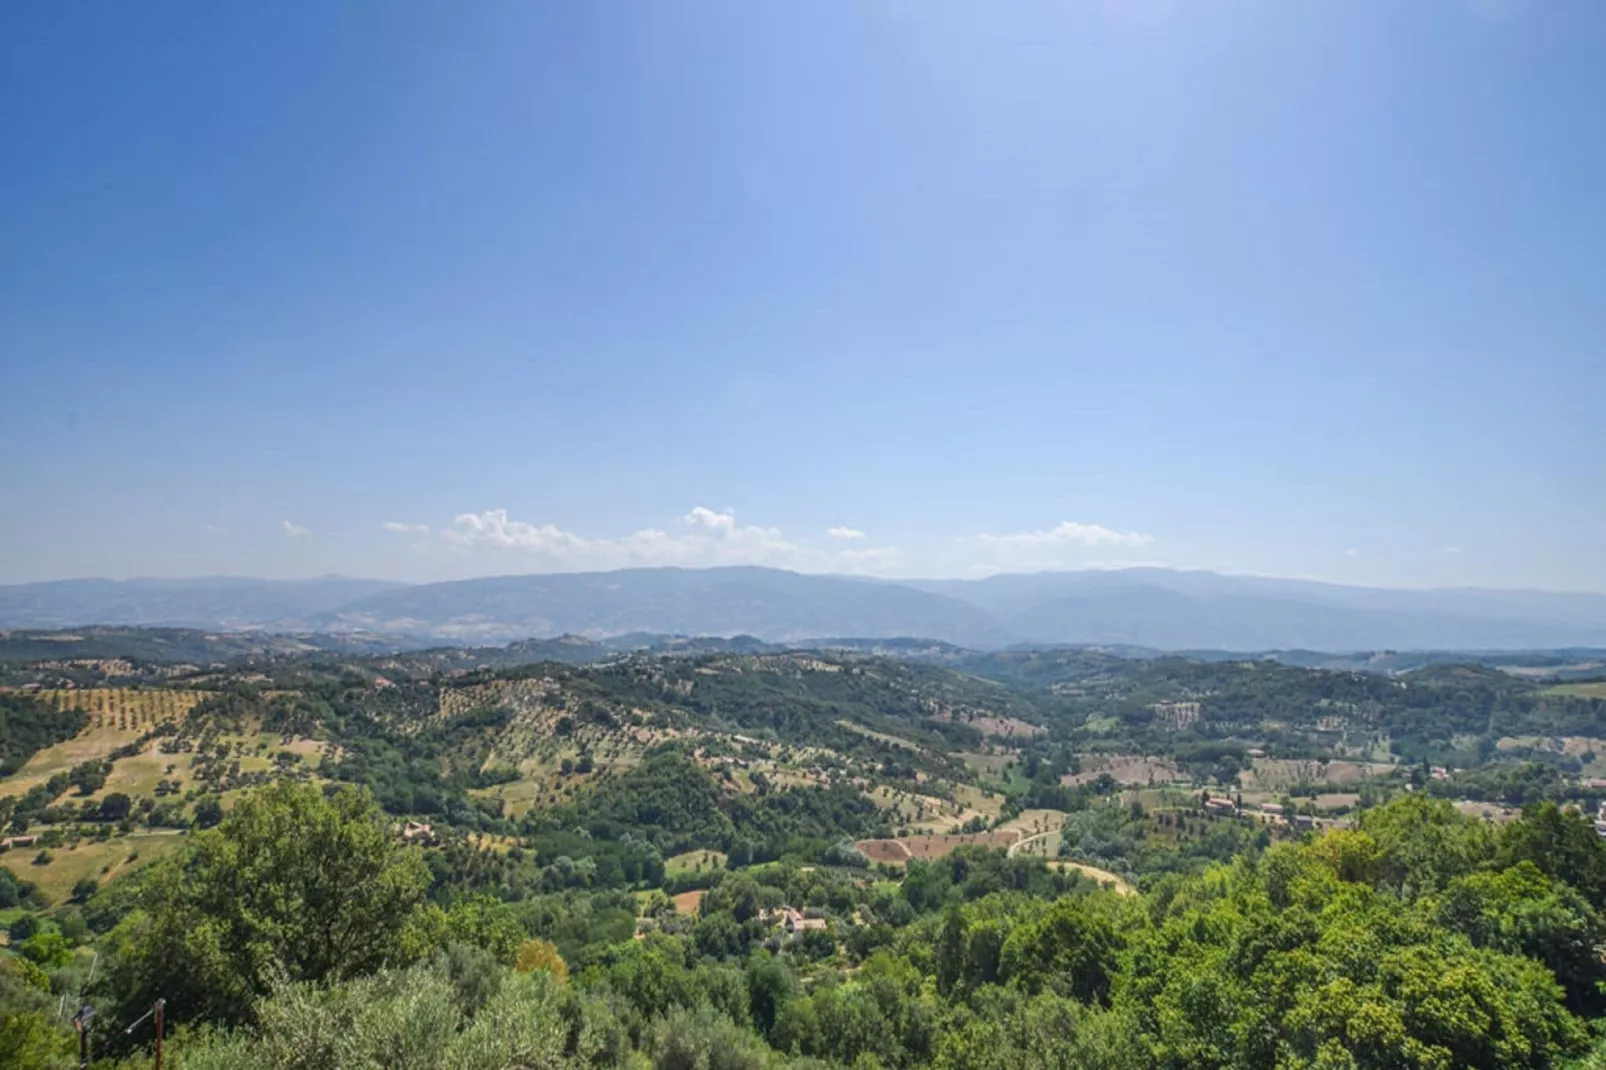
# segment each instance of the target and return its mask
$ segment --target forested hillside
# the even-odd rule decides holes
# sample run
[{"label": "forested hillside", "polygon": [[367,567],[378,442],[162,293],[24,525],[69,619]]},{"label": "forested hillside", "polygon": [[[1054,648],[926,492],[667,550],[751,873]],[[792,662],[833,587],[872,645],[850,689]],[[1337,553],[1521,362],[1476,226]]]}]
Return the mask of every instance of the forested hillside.
[{"label": "forested hillside", "polygon": [[363,653],[256,646],[221,664],[88,657],[16,663],[0,696],[0,926],[0,1066],[75,1066],[72,1007],[92,1005],[91,1054],[100,1066],[141,1066],[153,1039],[145,1011],[163,999],[167,1060],[185,1068],[629,1066],[680,1067],[1549,1067],[1592,1057],[1606,943],[1606,845],[1590,820],[1606,789],[1603,686],[1446,663],[1399,675],[1073,650],[976,653],[920,644],[781,651],[758,644],[745,649],[619,650],[600,662],[523,661],[540,648]]}]

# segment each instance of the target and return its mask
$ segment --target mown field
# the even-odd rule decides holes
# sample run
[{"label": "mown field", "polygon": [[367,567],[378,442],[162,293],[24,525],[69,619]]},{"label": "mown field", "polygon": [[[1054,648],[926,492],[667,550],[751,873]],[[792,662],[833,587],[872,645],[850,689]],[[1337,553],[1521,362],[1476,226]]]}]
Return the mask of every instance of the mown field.
[{"label": "mown field", "polygon": [[99,840],[84,840],[74,845],[45,849],[52,861],[42,865],[35,862],[42,850],[38,847],[16,848],[0,853],[0,866],[9,870],[20,879],[35,882],[53,902],[65,902],[78,881],[87,877],[103,884],[113,878],[178,850],[184,842],[184,836],[176,830],[153,830]]}]

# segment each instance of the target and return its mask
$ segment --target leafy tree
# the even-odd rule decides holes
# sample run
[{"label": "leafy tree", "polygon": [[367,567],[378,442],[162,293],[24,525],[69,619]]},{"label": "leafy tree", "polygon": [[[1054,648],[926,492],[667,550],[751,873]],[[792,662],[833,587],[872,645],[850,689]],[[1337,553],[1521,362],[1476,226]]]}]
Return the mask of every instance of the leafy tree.
[{"label": "leafy tree", "polygon": [[104,787],[107,777],[107,763],[99,761],[90,761],[74,767],[69,774],[69,783],[77,789],[80,795],[90,795]]},{"label": "leafy tree", "polygon": [[121,821],[128,816],[132,808],[132,800],[127,794],[115,792],[107,795],[102,799],[99,809],[99,815],[102,820],[113,821]]},{"label": "leafy tree", "polygon": [[765,952],[755,952],[748,962],[746,976],[750,1018],[761,1033],[768,1035],[773,1028],[780,1009],[796,992],[796,982],[791,972],[782,960]]},{"label": "leafy tree", "polygon": [[7,934],[9,942],[14,945],[20,944],[31,937],[40,930],[41,926],[39,919],[36,915],[24,913],[13,920],[9,925]]},{"label": "leafy tree", "polygon": [[515,957],[514,968],[517,973],[528,973],[539,970],[547,972],[560,981],[566,981],[568,976],[567,966],[554,944],[546,940],[532,939],[524,942],[520,945]]},{"label": "leafy tree", "polygon": [[1413,793],[1361,815],[1361,829],[1375,841],[1378,854],[1379,880],[1383,886],[1408,895],[1439,889],[1457,877],[1471,872],[1492,853],[1492,834],[1483,824],[1459,814],[1449,802]]},{"label": "leafy tree", "polygon": [[70,1031],[57,1027],[49,1011],[34,1010],[0,1015],[0,1064],[13,1070],[61,1070],[74,1065],[77,1046]]},{"label": "leafy tree", "polygon": [[61,916],[59,924],[63,936],[71,943],[76,945],[85,943],[92,934],[82,909],[74,908],[68,910]]},{"label": "leafy tree", "polygon": [[1114,924],[1080,897],[1061,898],[1037,920],[1014,927],[1003,944],[999,968],[1000,980],[1015,981],[1034,992],[1049,988],[1086,1003],[1105,999],[1116,967],[1116,955],[1120,946]]},{"label": "leafy tree", "polygon": [[758,1037],[721,1015],[711,1007],[703,1006],[693,1010],[677,1008],[655,1024],[650,1040],[653,1070],[761,1070],[778,1065],[780,1061]]},{"label": "leafy tree", "polygon": [[1586,896],[1597,910],[1606,908],[1606,843],[1588,820],[1575,811],[1562,809],[1554,801],[1526,806],[1521,819],[1506,828],[1499,844],[1498,862],[1505,867],[1526,860],[1548,876],[1567,882]]},{"label": "leafy tree", "polygon": [[194,817],[196,828],[205,829],[216,827],[223,819],[224,815],[220,797],[213,795],[205,795],[196,801],[194,808]]},{"label": "leafy tree", "polygon": [[30,961],[46,969],[54,969],[65,965],[72,960],[71,945],[58,929],[50,929],[37,932],[21,944],[20,952]]},{"label": "leafy tree", "polygon": [[269,990],[274,979],[316,982],[337,981],[367,973],[403,956],[403,933],[422,900],[429,875],[415,849],[402,848],[367,795],[346,787],[327,797],[314,786],[281,782],[245,797],[216,830],[197,834],[187,852],[176,861],[157,863],[140,897],[144,910],[129,917],[113,936],[119,964],[106,974],[105,990],[129,1004],[144,1004],[161,994],[172,1002],[175,1018],[201,1017],[230,1022],[246,1020],[253,999]]},{"label": "leafy tree", "polygon": [[1548,966],[1568,993],[1570,1004],[1579,1011],[1594,1011],[1601,1006],[1600,984],[1606,981],[1606,969],[1598,949],[1606,944],[1606,923],[1587,900],[1569,884],[1546,877],[1532,862],[1524,861],[1504,871],[1475,873],[1451,883],[1436,906],[1439,922],[1468,936],[1475,945],[1537,960]]}]

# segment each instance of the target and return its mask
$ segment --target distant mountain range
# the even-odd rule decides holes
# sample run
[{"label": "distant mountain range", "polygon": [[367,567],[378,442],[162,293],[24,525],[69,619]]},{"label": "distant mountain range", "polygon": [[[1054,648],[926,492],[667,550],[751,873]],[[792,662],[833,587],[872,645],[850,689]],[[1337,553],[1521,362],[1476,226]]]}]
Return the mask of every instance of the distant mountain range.
[{"label": "distant mountain range", "polygon": [[771,643],[841,635],[872,639],[919,637],[981,650],[1023,643],[1124,645],[1164,650],[1508,650],[1606,646],[1606,595],[1482,589],[1400,590],[1158,569],[999,575],[985,580],[884,581],[745,567],[713,569],[643,569],[587,573],[509,576],[417,585],[331,577],[302,581],[209,578],[186,580],[75,580],[0,587],[0,627],[41,629],[102,624],[388,635],[459,644],[483,644],[574,635],[596,639],[639,633],[688,636],[752,636]]}]

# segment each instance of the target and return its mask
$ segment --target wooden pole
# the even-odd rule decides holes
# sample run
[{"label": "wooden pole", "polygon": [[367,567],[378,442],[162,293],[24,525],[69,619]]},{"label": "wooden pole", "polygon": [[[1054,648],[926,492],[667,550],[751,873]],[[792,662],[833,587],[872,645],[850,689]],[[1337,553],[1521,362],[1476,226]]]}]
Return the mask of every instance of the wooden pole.
[{"label": "wooden pole", "polygon": [[155,1049],[154,1070],[161,1070],[163,1051],[164,1015],[165,999],[158,999],[154,1006]]}]

